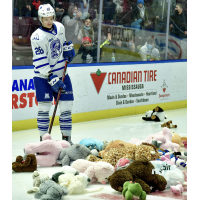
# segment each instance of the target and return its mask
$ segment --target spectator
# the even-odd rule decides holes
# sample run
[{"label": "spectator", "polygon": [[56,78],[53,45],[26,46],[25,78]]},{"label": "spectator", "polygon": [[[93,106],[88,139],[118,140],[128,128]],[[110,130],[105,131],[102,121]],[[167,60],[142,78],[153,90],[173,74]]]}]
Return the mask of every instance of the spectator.
[{"label": "spectator", "polygon": [[150,37],[148,37],[147,36],[145,45],[140,48],[139,53],[141,57],[142,61],[147,61],[160,60],[160,54],[158,49],[156,48],[155,47],[155,42],[154,38]]},{"label": "spectator", "polygon": [[[82,40],[82,44],[80,48],[79,49],[77,54],[82,54],[81,58],[83,63],[93,63],[97,62],[97,54],[98,42],[96,41],[97,42],[92,42],[92,40],[88,37],[84,37]],[[100,46],[100,59],[101,57],[102,52],[102,48],[105,44],[109,44],[111,39],[111,35],[112,34],[108,33],[108,37]]]},{"label": "spectator", "polygon": [[41,1],[37,0],[32,0],[31,7],[31,17],[38,17],[38,9],[41,3]]},{"label": "spectator", "polygon": [[[132,17],[133,21],[131,24],[131,27],[135,28],[135,34],[138,35],[136,34],[141,34],[140,29],[144,29],[146,27],[144,27],[146,20],[147,22],[148,17],[147,10],[146,11],[146,6],[144,4],[144,0],[137,0],[137,4],[134,8],[132,13]],[[142,33],[144,33],[143,31]]]},{"label": "spectator", "polygon": [[107,23],[107,21],[113,22],[115,13],[116,5],[117,4],[113,3],[113,0],[104,0],[103,3],[103,9],[104,19]]},{"label": "spectator", "polygon": [[73,5],[70,5],[68,11],[65,11],[61,19],[61,23],[64,25],[65,29],[65,33],[66,39],[67,41],[71,41],[75,44],[78,44],[79,42],[77,38],[79,30],[82,25],[82,21],[81,23],[80,18],[82,15],[83,14],[79,11],[78,10],[77,6]]},{"label": "spectator", "polygon": [[187,15],[183,8],[181,4],[177,4],[175,10],[175,14],[171,17],[170,22],[170,27],[171,31],[174,36],[179,37],[179,39],[181,39],[180,45],[182,50],[182,54],[181,59],[186,59],[187,57]]},{"label": "spectator", "polygon": [[86,18],[84,21],[84,23],[82,27],[79,31],[78,36],[78,40],[79,40],[81,41],[83,37],[89,37],[93,42],[94,40],[94,30],[92,24],[92,20],[90,18]]},{"label": "spectator", "polygon": [[[167,0],[154,0],[152,5],[151,7],[152,11],[152,15],[154,15],[155,23],[155,30],[159,32],[166,32],[167,15],[168,11],[168,4]],[[176,4],[176,0],[171,0],[170,9],[170,16],[173,15]]]},{"label": "spectator", "polygon": [[31,0],[14,0],[14,7],[13,16],[17,17],[20,16],[18,17],[25,16],[31,16]]},{"label": "spectator", "polygon": [[57,0],[43,0],[42,3],[43,4],[49,4],[54,8],[56,15],[57,18],[61,18],[65,10],[63,9],[65,8],[63,8],[59,5]]},{"label": "spectator", "polygon": [[128,28],[131,24],[133,20],[132,19],[132,8],[133,8],[135,4],[131,1],[133,0],[114,0],[115,4],[116,4],[115,19],[117,25],[122,25],[127,27],[128,25]]}]

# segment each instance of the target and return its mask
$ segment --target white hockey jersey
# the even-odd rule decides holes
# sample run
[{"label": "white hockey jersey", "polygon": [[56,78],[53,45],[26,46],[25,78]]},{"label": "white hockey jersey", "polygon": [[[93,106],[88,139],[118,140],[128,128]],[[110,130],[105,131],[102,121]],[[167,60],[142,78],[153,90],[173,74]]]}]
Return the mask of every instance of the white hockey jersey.
[{"label": "white hockey jersey", "polygon": [[[64,43],[66,43],[65,33],[65,29],[63,25],[62,24],[58,22],[54,22],[52,27],[54,27],[52,31],[45,30],[40,27],[36,31],[32,33],[31,38],[31,43],[33,54],[33,58],[34,72],[36,77],[45,78],[47,78],[46,74],[51,70],[52,70],[53,74],[59,76],[57,77],[62,77],[64,68],[65,66],[65,61],[63,55],[63,47]],[[67,70],[66,73],[67,75]]]}]

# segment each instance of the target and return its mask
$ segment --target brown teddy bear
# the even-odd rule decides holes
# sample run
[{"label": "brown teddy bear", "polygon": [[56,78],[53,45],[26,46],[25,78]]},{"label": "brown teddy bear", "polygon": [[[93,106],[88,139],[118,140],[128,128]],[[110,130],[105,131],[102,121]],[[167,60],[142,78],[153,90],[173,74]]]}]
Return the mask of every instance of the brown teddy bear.
[{"label": "brown teddy bear", "polygon": [[173,128],[177,128],[177,125],[173,125],[172,122],[172,120],[169,121],[165,123],[161,124],[161,127]]},{"label": "brown teddy bear", "polygon": [[134,182],[139,183],[144,191],[148,194],[157,190],[161,191],[165,190],[167,183],[166,179],[162,176],[158,174],[152,173],[154,168],[154,167],[151,162],[147,161],[142,161],[144,162],[139,161],[135,161],[129,165],[126,169],[123,169],[115,171],[112,175],[108,177],[108,181],[113,189],[117,191],[122,192],[123,188],[123,184],[127,181],[131,181]]},{"label": "brown teddy bear", "polygon": [[105,156],[105,153],[106,155],[108,151],[112,148],[122,148],[133,147],[134,145],[130,143],[127,143],[123,141],[119,140],[115,140],[110,142],[109,143],[104,150],[103,150],[99,152],[99,156],[101,157]]},{"label": "brown teddy bear", "polygon": [[36,156],[33,154],[28,154],[26,157],[25,161],[23,161],[23,157],[21,156],[17,156],[16,158],[16,162],[13,162],[12,165],[12,170],[16,172],[33,172],[37,169],[37,165]]},{"label": "brown teddy bear", "polygon": [[160,158],[160,155],[157,149],[153,144],[143,143],[141,145],[135,146],[137,145],[132,145],[132,147],[122,148],[111,148],[107,153],[102,155],[102,159],[99,158],[93,155],[88,155],[90,156],[86,157],[86,160],[94,162],[102,161],[110,163],[111,165],[115,167],[117,163],[120,158],[128,158],[128,159],[144,161],[149,160],[155,160]]}]

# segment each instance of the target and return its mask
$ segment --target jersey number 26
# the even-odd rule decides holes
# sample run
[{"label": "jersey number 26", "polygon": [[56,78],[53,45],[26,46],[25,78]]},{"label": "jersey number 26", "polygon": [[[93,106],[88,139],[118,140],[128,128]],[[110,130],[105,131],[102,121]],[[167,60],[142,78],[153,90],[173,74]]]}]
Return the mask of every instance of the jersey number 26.
[{"label": "jersey number 26", "polygon": [[36,48],[35,49],[35,54],[38,55],[45,53],[44,52],[42,48],[40,47]]}]

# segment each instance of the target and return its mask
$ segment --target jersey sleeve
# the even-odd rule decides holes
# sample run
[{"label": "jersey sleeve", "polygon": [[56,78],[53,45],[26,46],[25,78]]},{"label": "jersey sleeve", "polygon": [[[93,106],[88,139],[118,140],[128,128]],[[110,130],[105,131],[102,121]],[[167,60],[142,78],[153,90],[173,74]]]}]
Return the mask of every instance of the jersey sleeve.
[{"label": "jersey sleeve", "polygon": [[47,54],[48,56],[48,48],[44,36],[43,38],[36,34],[35,36],[31,37],[31,45],[33,53],[33,63],[35,70],[36,71],[45,76],[48,76],[48,72],[51,70],[48,59]]}]

